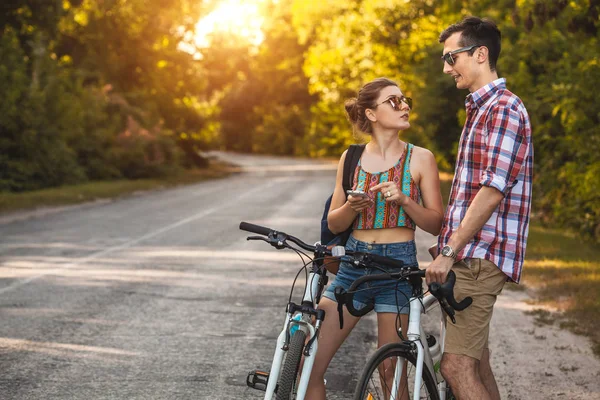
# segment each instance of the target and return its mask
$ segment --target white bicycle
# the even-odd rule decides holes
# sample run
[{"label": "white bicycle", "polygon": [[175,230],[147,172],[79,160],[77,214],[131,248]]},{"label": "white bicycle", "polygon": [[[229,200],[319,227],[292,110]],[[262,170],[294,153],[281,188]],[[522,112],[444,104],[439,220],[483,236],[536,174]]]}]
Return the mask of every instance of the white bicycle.
[{"label": "white bicycle", "polygon": [[[463,310],[473,302],[469,296],[459,303],[454,299],[453,290],[456,278],[455,274],[451,271],[446,282],[442,285],[434,282],[429,287],[431,295],[424,295],[422,283],[426,270],[406,269],[400,272],[364,276],[355,281],[347,291],[340,288],[335,289],[338,303],[345,304],[351,314],[357,316],[363,315],[374,307],[371,303],[358,310],[354,308],[352,297],[362,284],[378,280],[406,280],[412,285],[412,295],[409,301],[410,306],[409,321],[406,337],[399,329],[399,335],[403,341],[382,346],[371,356],[364,369],[355,389],[354,400],[366,400],[383,399],[387,400],[430,399],[440,400],[455,399],[440,372],[440,363],[444,348],[445,330],[445,322],[444,313],[455,323],[454,310]],[[437,304],[441,304],[443,311],[438,335],[426,335],[421,322],[421,316],[431,311]]]},{"label": "white bicycle", "polygon": [[[283,329],[279,335],[270,371],[253,371],[248,374],[246,382],[249,387],[266,391],[264,400],[271,400],[276,396],[276,400],[304,399],[316,353],[318,348],[318,335],[321,324],[325,317],[325,312],[316,308],[328,279],[324,261],[326,256],[331,256],[344,247],[337,248],[332,251],[317,243],[314,247],[290,235],[269,228],[242,222],[239,229],[263,235],[247,237],[248,240],[263,240],[278,249],[289,248],[300,254],[300,250],[289,243],[294,244],[301,249],[313,252],[312,261],[305,264],[303,268],[312,262],[312,268],[306,279],[306,284],[302,301],[300,305],[291,301],[291,295],[287,306]],[[301,363],[303,367],[299,374]],[[301,253],[310,258],[307,254]]]},{"label": "white bicycle", "polygon": [[[278,249],[291,249],[300,254],[299,249],[291,245],[290,242],[302,249],[313,253],[312,260],[304,265],[312,264],[311,270],[307,277],[303,298],[300,305],[294,303],[290,300],[287,306],[283,329],[279,335],[270,371],[253,371],[248,374],[246,382],[249,387],[265,391],[265,400],[271,400],[276,396],[276,400],[304,400],[311,372],[318,346],[318,336],[320,327],[325,317],[325,311],[316,308],[328,279],[325,264],[325,257],[343,257],[360,267],[377,267],[384,265],[395,267],[403,266],[401,261],[371,254],[345,251],[344,247],[338,246],[330,250],[318,243],[312,246],[290,235],[265,227],[242,222],[239,229],[262,235],[248,237],[247,240],[263,240]],[[391,274],[373,275],[372,278],[383,277],[405,279],[410,276],[422,283],[422,275],[419,270],[407,269],[402,277]],[[450,281],[441,288],[446,291],[438,295],[444,308],[452,311],[445,299],[453,301]],[[420,315],[420,303],[411,302],[411,311],[417,310],[411,314]],[[357,310],[350,306],[355,315],[364,315],[371,310],[368,308]],[[353,291],[337,294],[351,300]],[[361,284],[360,280],[353,285],[355,287]],[[446,295],[449,286],[450,298]],[[399,400],[403,397],[391,397]]]}]

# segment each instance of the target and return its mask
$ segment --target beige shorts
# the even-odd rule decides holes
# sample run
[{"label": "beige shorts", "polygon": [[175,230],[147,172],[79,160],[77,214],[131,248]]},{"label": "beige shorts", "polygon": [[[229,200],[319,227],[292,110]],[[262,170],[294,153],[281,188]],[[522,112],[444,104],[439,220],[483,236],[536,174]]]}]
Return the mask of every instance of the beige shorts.
[{"label": "beige shorts", "polygon": [[446,322],[445,353],[464,355],[480,360],[484,349],[488,347],[489,328],[495,302],[497,297],[501,292],[508,277],[490,260],[478,259],[466,259],[456,263],[452,268],[457,278],[454,292],[456,300],[460,301],[469,295],[473,298],[473,302],[466,310],[455,312],[456,324],[453,324],[447,317]]}]

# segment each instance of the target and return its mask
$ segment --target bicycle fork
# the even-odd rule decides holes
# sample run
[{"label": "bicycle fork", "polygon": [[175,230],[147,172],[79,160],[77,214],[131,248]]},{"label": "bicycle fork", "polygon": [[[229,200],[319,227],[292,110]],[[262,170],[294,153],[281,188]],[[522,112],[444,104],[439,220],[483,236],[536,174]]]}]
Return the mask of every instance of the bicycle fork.
[{"label": "bicycle fork", "polygon": [[[272,400],[280,377],[283,363],[287,350],[286,343],[289,343],[289,331],[295,325],[306,333],[307,344],[303,352],[304,356],[304,360],[300,380],[297,385],[297,393],[296,400],[303,400],[306,394],[307,389],[312,369],[318,348],[318,342],[317,337],[324,315],[317,317],[315,327],[310,322],[310,316],[304,313],[304,305],[309,303],[313,306],[316,302],[316,298],[320,285],[320,276],[312,272],[309,275],[310,286],[308,284],[303,297],[303,306],[298,308],[289,308],[286,317],[283,329],[279,334],[267,385],[264,400]],[[303,320],[294,320],[293,318],[295,311],[303,311]]]},{"label": "bicycle fork", "polygon": [[[422,310],[422,306],[420,302],[414,301],[410,303],[410,308],[408,334],[408,341],[414,348],[417,355],[414,385],[413,400],[420,400],[420,394],[419,390],[423,383],[422,376],[424,365],[431,371],[433,371],[433,367],[427,344],[422,342],[426,337],[425,333],[420,323]],[[390,396],[390,400],[398,400],[396,396],[399,388],[404,365],[404,359],[398,358],[394,375],[394,379],[392,385],[392,390]],[[440,398],[444,400],[445,396]]]}]

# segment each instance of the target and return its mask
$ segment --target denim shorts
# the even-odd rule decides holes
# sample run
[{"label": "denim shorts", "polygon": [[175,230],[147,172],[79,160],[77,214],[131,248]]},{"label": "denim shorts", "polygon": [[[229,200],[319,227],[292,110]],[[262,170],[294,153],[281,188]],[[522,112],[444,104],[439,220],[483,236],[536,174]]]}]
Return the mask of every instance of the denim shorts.
[{"label": "denim shorts", "polygon": [[[354,307],[358,309],[365,307],[367,302],[374,303],[374,310],[378,313],[394,313],[409,314],[409,300],[412,294],[412,287],[407,281],[387,280],[369,282],[359,286],[354,296]],[[347,250],[371,253],[403,261],[406,267],[418,267],[416,246],[414,241],[383,244],[373,244],[357,240],[352,236],[350,236],[345,247]],[[346,261],[342,261],[338,272],[335,278],[327,288],[323,295],[331,300],[336,301],[334,293],[335,288],[339,286],[348,290],[354,281],[365,275],[382,273],[382,269],[372,268],[356,267]],[[401,270],[382,266],[388,272],[397,272]]]}]

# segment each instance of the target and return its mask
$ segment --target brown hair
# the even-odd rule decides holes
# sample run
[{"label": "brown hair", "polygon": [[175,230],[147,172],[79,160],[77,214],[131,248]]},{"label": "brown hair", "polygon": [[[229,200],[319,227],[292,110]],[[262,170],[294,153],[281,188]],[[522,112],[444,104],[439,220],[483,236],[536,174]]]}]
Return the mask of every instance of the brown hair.
[{"label": "brown hair", "polygon": [[355,128],[362,132],[370,134],[373,132],[371,123],[365,114],[365,110],[367,109],[376,107],[376,102],[382,89],[389,86],[398,86],[397,83],[387,78],[378,78],[366,84],[359,90],[357,98],[352,98],[345,101],[345,109],[349,120]]},{"label": "brown hair", "polygon": [[[459,32],[461,33],[459,45],[465,47],[475,45],[484,46],[488,48],[490,70],[495,72],[497,62],[501,49],[501,32],[493,21],[489,19],[472,16],[464,18],[461,22],[452,25],[445,29],[440,35],[439,42],[443,43],[453,34]],[[471,56],[475,52],[475,48],[468,52]]]}]

